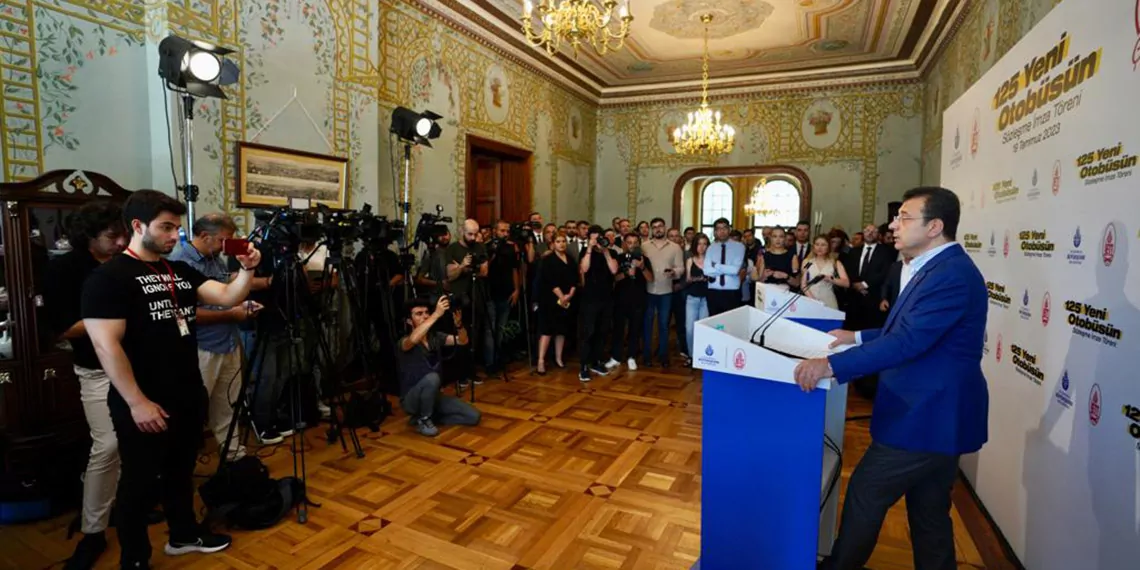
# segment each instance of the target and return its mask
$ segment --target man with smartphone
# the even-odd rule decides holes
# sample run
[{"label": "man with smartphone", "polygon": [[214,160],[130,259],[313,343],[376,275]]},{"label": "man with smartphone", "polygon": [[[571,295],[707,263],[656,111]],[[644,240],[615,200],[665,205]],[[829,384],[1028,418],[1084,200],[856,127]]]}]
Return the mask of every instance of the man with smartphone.
[{"label": "man with smartphone", "polygon": [[[198,364],[209,398],[207,425],[220,447],[225,443],[233,417],[234,404],[240,399],[242,362],[239,346],[239,324],[254,317],[264,306],[250,299],[235,307],[222,307],[199,303],[197,310],[197,324]],[[185,262],[208,278],[223,283],[229,283],[233,276],[220,255],[224,253],[229,256],[245,254],[249,247],[249,241],[233,238],[237,226],[229,216],[219,213],[210,213],[199,218],[193,225],[194,237],[188,242],[184,242],[169,256],[169,260]],[[226,460],[233,461],[245,456],[245,448],[240,444],[239,430],[234,428]],[[269,434],[262,431],[273,426],[254,426],[261,443],[279,443],[283,438],[276,432]],[[268,287],[271,277],[254,277],[250,290],[260,290]]]}]

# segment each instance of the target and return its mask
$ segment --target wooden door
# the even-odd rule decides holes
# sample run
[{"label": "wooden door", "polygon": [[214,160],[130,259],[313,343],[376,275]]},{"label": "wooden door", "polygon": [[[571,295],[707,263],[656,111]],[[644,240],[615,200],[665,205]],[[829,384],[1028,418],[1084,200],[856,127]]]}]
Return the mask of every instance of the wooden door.
[{"label": "wooden door", "polygon": [[468,217],[475,219],[482,226],[490,225],[498,219],[501,215],[502,179],[502,162],[499,158],[485,157],[475,157],[475,183],[474,190],[468,201],[469,208]]}]

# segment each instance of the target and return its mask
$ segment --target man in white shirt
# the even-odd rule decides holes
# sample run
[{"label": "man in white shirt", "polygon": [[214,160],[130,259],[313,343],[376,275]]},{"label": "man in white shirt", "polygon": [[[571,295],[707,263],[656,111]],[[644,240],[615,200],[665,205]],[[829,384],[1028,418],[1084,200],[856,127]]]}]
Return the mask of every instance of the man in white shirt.
[{"label": "man in white shirt", "polygon": [[743,273],[746,269],[745,248],[743,243],[728,239],[731,229],[727,219],[721,218],[714,223],[714,231],[715,241],[706,252],[704,274],[709,277],[707,299],[710,317],[739,307],[742,303],[741,290]]}]

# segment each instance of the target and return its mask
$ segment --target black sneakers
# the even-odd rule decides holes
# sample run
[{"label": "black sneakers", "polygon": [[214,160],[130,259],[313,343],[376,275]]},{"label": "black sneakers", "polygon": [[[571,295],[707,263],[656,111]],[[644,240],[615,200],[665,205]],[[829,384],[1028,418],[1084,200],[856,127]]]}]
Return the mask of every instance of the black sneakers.
[{"label": "black sneakers", "polygon": [[94,567],[96,562],[100,556],[107,548],[107,541],[103,532],[85,535],[78,543],[72,557],[68,559],[63,570],[89,570]]},{"label": "black sneakers", "polygon": [[233,540],[229,536],[205,532],[192,541],[177,541],[172,538],[165,546],[164,550],[167,555],[173,556],[196,552],[201,553],[214,553],[228,548],[231,544]]}]

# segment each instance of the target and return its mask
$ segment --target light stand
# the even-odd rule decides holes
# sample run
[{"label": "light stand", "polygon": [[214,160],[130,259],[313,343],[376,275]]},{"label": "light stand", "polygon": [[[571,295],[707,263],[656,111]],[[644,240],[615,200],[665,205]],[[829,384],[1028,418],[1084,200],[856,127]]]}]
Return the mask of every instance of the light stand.
[{"label": "light stand", "polygon": [[193,224],[196,219],[195,212],[195,204],[198,198],[199,189],[193,182],[193,107],[194,99],[192,95],[185,93],[181,95],[182,119],[183,123],[181,131],[181,137],[183,156],[183,176],[184,184],[181,188],[187,207],[187,233],[188,239],[194,236],[193,229]]},{"label": "light stand", "polygon": [[421,145],[431,148],[430,140],[438,138],[442,131],[437,121],[441,116],[429,110],[422,113],[418,113],[403,107],[396,107],[392,112],[390,128],[390,132],[396,135],[404,147],[404,186],[403,201],[396,205],[397,211],[395,215],[404,222],[404,227],[408,227],[411,206],[410,201],[410,183],[411,147],[415,145]]}]

